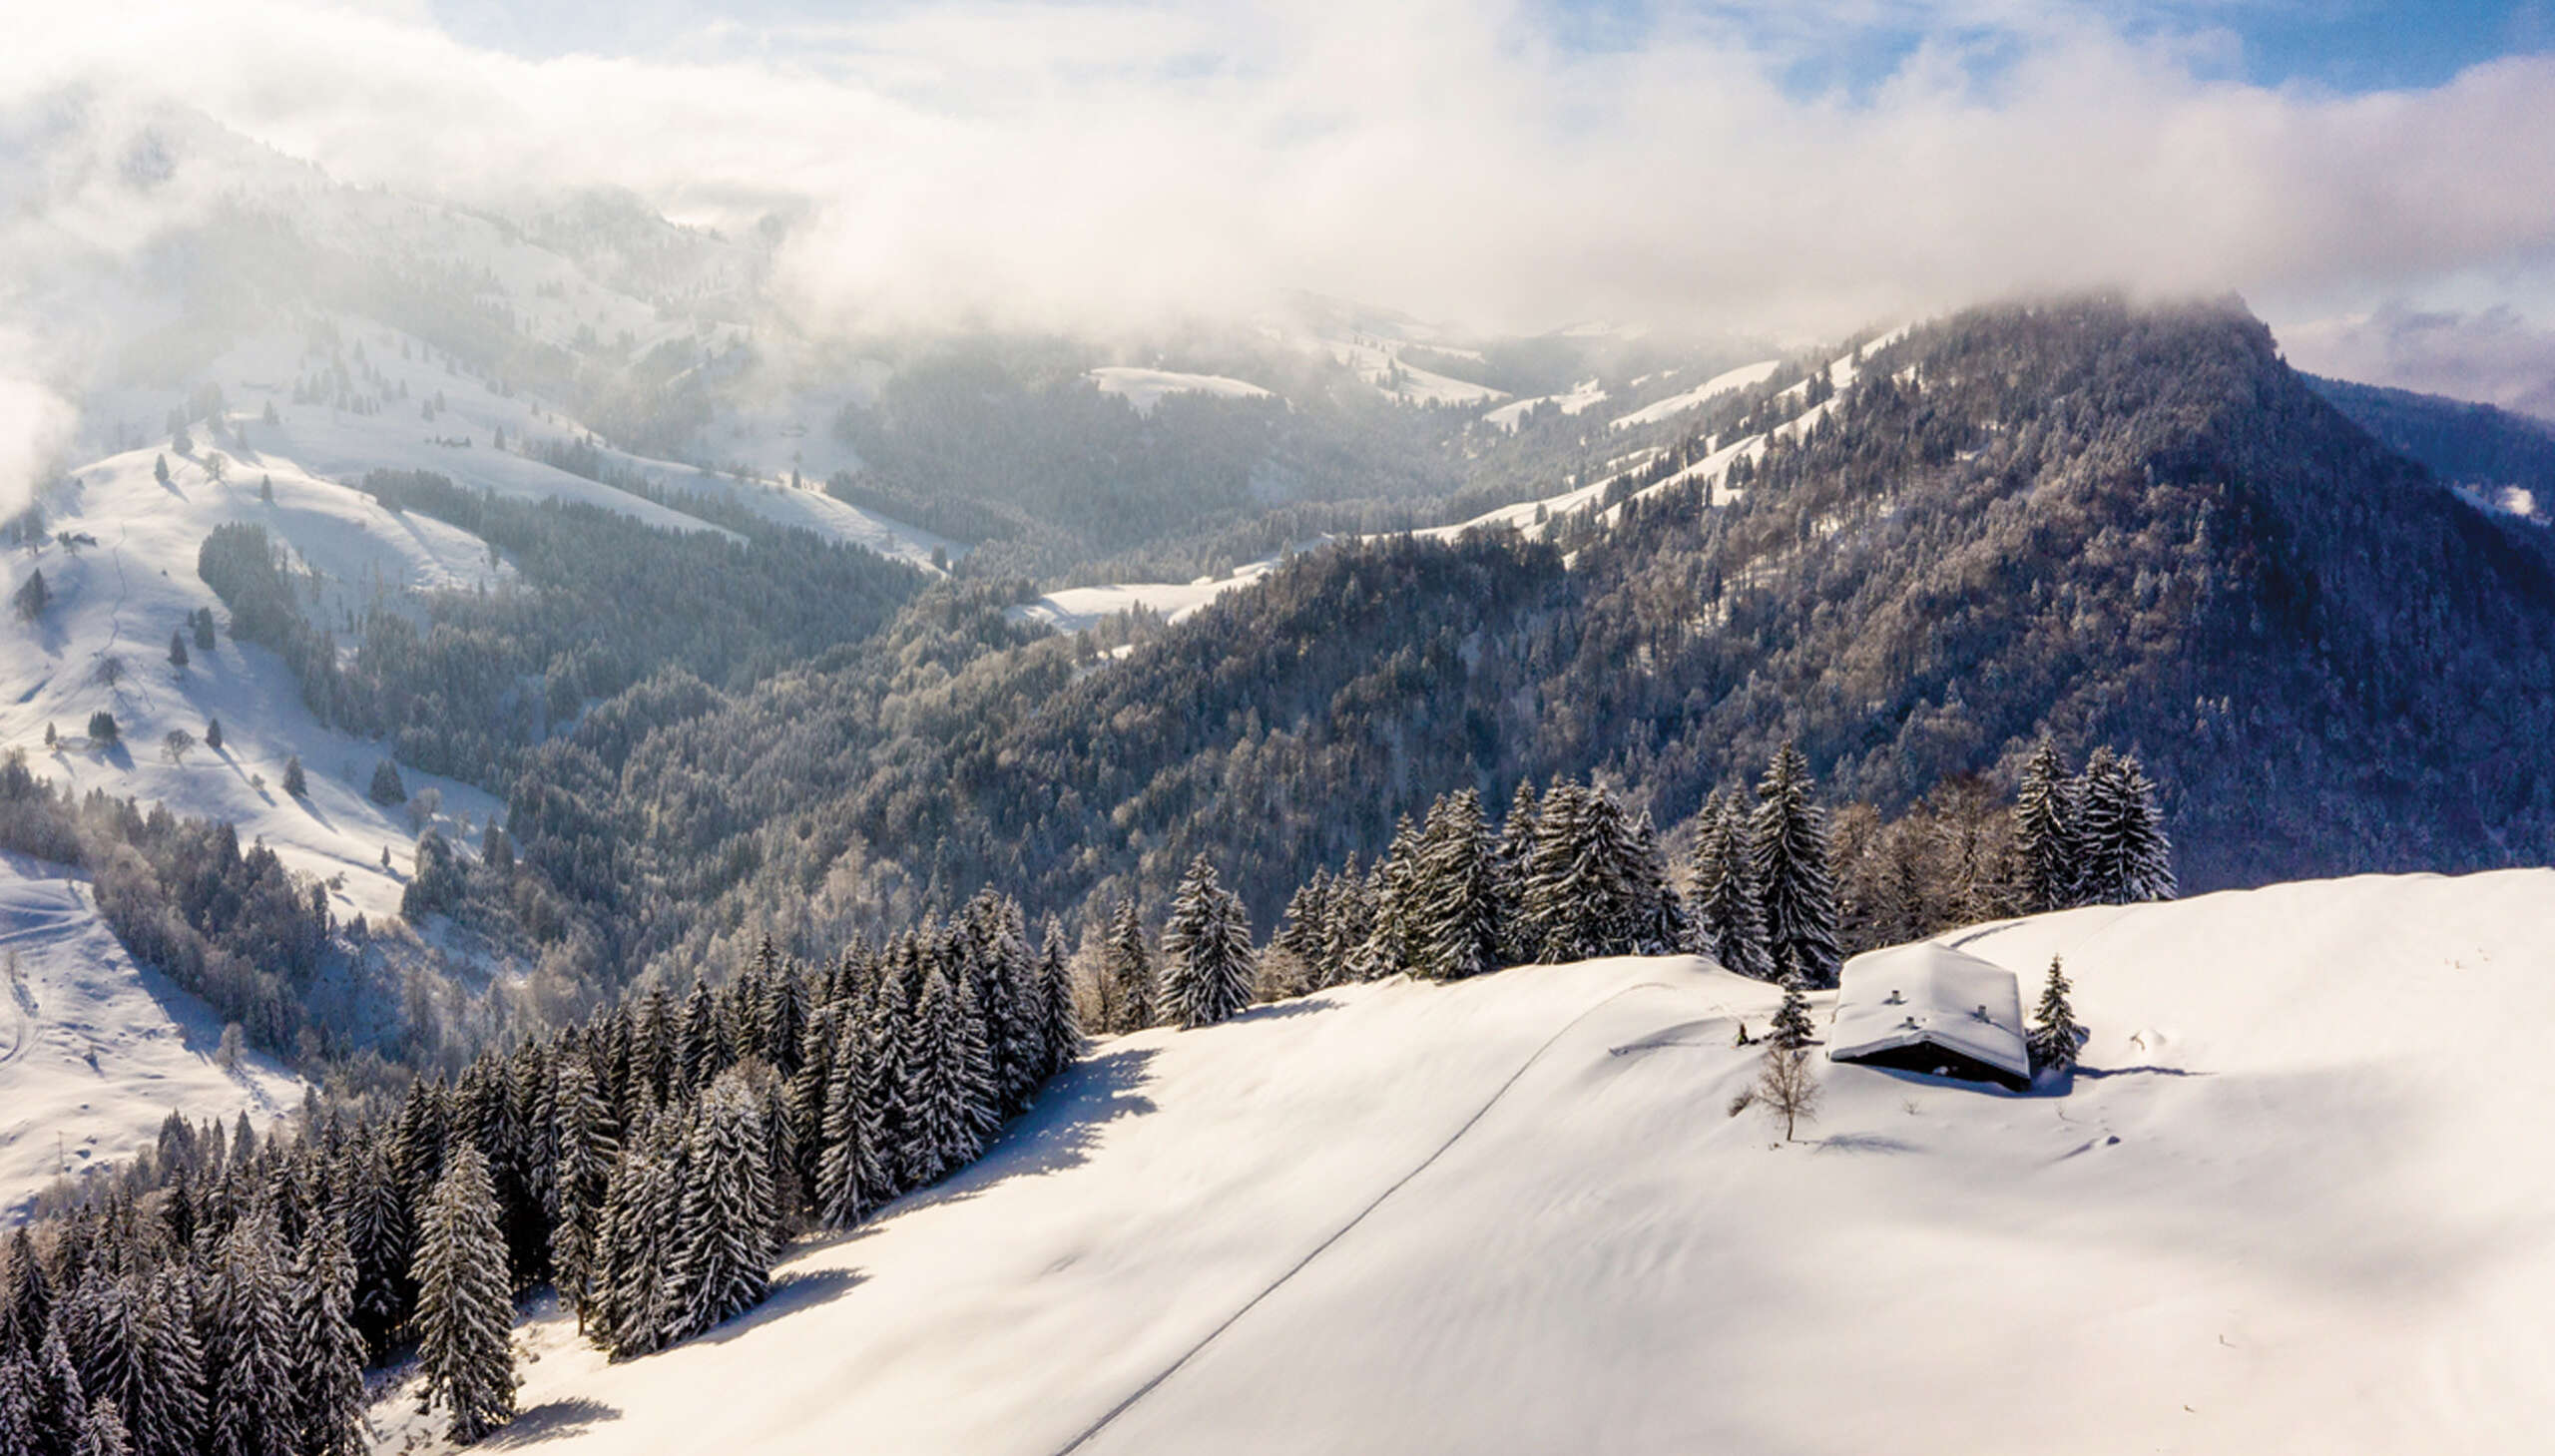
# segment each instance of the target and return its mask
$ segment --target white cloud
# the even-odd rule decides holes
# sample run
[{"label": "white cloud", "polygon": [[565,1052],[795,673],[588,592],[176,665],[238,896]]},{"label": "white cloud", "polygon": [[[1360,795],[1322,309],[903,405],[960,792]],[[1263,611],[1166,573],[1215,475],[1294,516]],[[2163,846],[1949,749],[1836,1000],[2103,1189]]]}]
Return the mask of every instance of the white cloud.
[{"label": "white cloud", "polygon": [[[1550,14],[1515,3],[956,4],[757,28],[652,6],[637,55],[505,53],[457,41],[412,1],[195,0],[47,10],[0,62],[0,108],[83,84],[99,95],[161,92],[354,182],[463,193],[581,183],[626,185],[681,215],[740,221],[780,205],[810,210],[783,272],[806,316],[871,321],[962,315],[1046,324],[1220,309],[1295,285],[1493,325],[1538,326],[1585,315],[1818,330],[2012,291],[2095,283],[2280,296],[2309,316],[2342,315],[2454,273],[2548,274],[2555,235],[2555,58],[2502,60],[2431,91],[2349,98],[2225,81],[2224,33],[2050,0],[1845,0],[1809,13],[1751,5],[1631,10],[1590,46],[1568,45]],[[1793,95],[1780,77],[1818,34],[1815,23],[1901,25],[1937,34],[1859,97]]]}]

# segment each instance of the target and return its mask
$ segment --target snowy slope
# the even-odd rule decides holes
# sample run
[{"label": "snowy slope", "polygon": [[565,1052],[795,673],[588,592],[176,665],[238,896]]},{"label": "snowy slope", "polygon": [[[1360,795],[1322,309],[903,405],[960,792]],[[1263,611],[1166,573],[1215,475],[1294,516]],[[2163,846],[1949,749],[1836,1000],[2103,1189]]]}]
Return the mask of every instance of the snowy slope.
[{"label": "snowy slope", "polygon": [[[524,499],[555,499],[613,510],[664,530],[720,529],[691,515],[546,464],[525,452],[537,442],[569,443],[589,438],[584,427],[529,396],[441,363],[421,339],[359,317],[337,313],[326,320],[341,343],[315,348],[307,331],[266,328],[236,341],[209,365],[203,377],[223,387],[230,416],[245,423],[253,451],[237,463],[256,471],[282,460],[314,476],[352,480],[372,469],[428,470],[468,487]],[[927,567],[935,549],[958,555],[962,546],[857,508],[812,489],[788,489],[786,463],[749,479],[634,454],[603,444],[598,453],[609,467],[655,481],[666,490],[736,505],[782,526],[800,528]],[[766,405],[712,432],[756,471],[785,443],[805,459],[801,479],[811,486],[848,458],[821,422],[811,429],[807,417],[836,410],[849,388]],[[183,389],[128,387],[99,391],[87,408],[92,434],[152,438],[154,449],[166,448],[165,415],[184,400]],[[408,392],[371,414],[339,409],[331,401],[295,404],[292,383],[334,365],[347,364],[362,394]],[[280,424],[265,427],[259,416],[271,403]],[[426,402],[439,397],[443,403],[428,420]],[[198,427],[197,444],[216,448]],[[494,448],[501,431],[508,448]]]},{"label": "snowy slope", "polygon": [[[382,747],[323,728],[305,709],[292,677],[275,654],[220,635],[212,651],[190,646],[186,669],[168,662],[169,638],[200,607],[228,616],[196,570],[198,546],[219,524],[259,523],[321,582],[319,599],[304,605],[315,621],[335,624],[387,592],[500,583],[511,574],[476,537],[418,514],[393,514],[359,491],[308,475],[283,460],[258,456],[216,484],[195,460],[173,456],[170,484],[155,481],[153,451],[136,451],[94,464],[44,503],[53,528],[96,538],[93,547],[52,547],[12,571],[42,570],[54,604],[0,659],[0,741],[27,746],[36,776],[235,823],[244,843],[262,838],[293,869],[343,880],[331,897],[339,916],[394,914],[416,831],[403,811],[374,805],[363,792]],[[410,793],[439,788],[447,833],[501,811],[499,800],[457,782],[403,769]],[[217,717],[226,734],[221,750],[198,746],[176,760],[162,746],[166,732],[182,728],[201,740]],[[117,719],[121,742],[111,747],[87,739],[89,717],[102,709]],[[281,791],[285,763],[298,753],[311,791],[299,801]],[[396,872],[379,865],[384,845],[396,845]],[[271,480],[274,502],[259,500],[259,475]],[[55,748],[41,746],[48,724],[59,736]]]},{"label": "snowy slope", "polygon": [[86,877],[55,865],[0,850],[0,1222],[57,1177],[130,1156],[148,1144],[169,1112],[180,1109],[192,1118],[232,1117],[244,1108],[260,1124],[299,1105],[299,1084],[258,1053],[245,1055],[237,1072],[226,1072],[215,1060],[222,1026],[207,1006],[132,960],[95,913]]},{"label": "snowy slope", "polygon": [[1658,401],[1613,419],[1610,425],[1615,428],[1627,428],[1656,423],[1695,408],[1721,394],[1763,383],[1780,367],[1780,360],[1764,360],[1723,372],[1693,389]]},{"label": "snowy slope", "polygon": [[[1261,561],[1222,578],[1203,578],[1188,584],[1134,583],[1060,591],[1011,612],[1016,619],[1042,622],[1067,632],[1079,632],[1140,603],[1175,622],[1225,593],[1255,584],[1276,564]],[[1607,462],[1587,483],[1549,496],[1498,507],[1461,522],[1414,531],[1418,537],[1450,542],[1474,530],[1515,529],[1531,538],[1542,537],[1552,522],[1600,509],[1615,483],[1659,458],[1660,450],[1644,447]],[[1726,484],[1733,463],[1762,456],[1772,438],[1792,438],[1833,414],[1840,400],[1833,396],[1763,433],[1739,439],[1629,497],[1634,501],[1674,487],[1711,480],[1728,501],[1740,495]],[[1731,389],[1762,383],[1778,365],[1765,361],[1723,373],[1691,391],[1613,420],[1613,427],[1655,422]],[[1605,400],[1607,392],[1592,378],[1566,394],[1512,402],[1482,414],[1483,422],[1513,430],[1526,410],[1546,402],[1557,402],[1565,414],[1577,414]],[[1840,391],[1852,383],[1859,369],[1854,352],[1830,360],[1827,370]],[[1881,334],[1857,352],[1867,353],[1905,336],[1905,326]],[[1805,381],[1778,392],[1777,398],[1797,402],[1805,394]],[[1609,526],[1621,518],[1621,504],[1600,518]]]},{"label": "snowy slope", "polygon": [[2555,1091],[2555,871],[2303,883],[2157,906],[2088,909],[1945,937],[2036,982],[2051,952],[2065,952],[2093,1038],[2070,1095],[2024,1097],[1875,1069],[1818,1064],[1827,1103],[1800,1145],[1779,1146],[1761,1116],[1726,1114],[1754,1069],[1733,1018],[1762,1030],[1772,990],[1684,958],[1522,969],[1447,988],[1390,981],[1267,1009],[1210,1032],[1153,1031],[1104,1044],[977,1168],[841,1240],[799,1247],[769,1306],[672,1352],[610,1366],[554,1316],[529,1329],[522,1439],[571,1453],[904,1451],[1868,1452],[1907,1445],[1987,1452],[2537,1451],[2554,1410],[2555,1159],[2546,1156],[2541,1111]]},{"label": "snowy slope", "polygon": [[1087,374],[1102,392],[1126,398],[1139,414],[1149,414],[1164,395],[1175,393],[1201,393],[1223,399],[1271,398],[1271,391],[1246,381],[1224,376],[1125,366],[1105,366],[1092,369]]},{"label": "snowy slope", "polygon": [[1083,633],[1109,618],[1143,607],[1173,624],[1192,615],[1226,593],[1257,583],[1278,564],[1277,557],[1246,565],[1223,577],[1203,577],[1189,583],[1140,583],[1064,589],[1044,595],[1032,603],[1010,609],[1008,615],[1016,620],[1038,622],[1065,633]]},{"label": "snowy slope", "polygon": [[1579,383],[1566,393],[1516,400],[1485,412],[1481,417],[1483,422],[1495,427],[1513,431],[1519,426],[1525,414],[1545,404],[1554,405],[1564,416],[1574,416],[1608,399],[1608,391],[1594,378]]}]

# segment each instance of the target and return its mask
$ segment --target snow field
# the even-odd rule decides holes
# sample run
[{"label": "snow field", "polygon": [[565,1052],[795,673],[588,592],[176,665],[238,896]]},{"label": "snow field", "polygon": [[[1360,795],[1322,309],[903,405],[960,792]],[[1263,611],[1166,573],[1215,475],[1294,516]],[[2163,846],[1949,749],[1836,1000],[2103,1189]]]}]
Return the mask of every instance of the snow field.
[{"label": "snow field", "polygon": [[1145,583],[1063,589],[1043,596],[1033,602],[1010,609],[1008,615],[1017,620],[1038,622],[1072,635],[1087,631],[1108,619],[1141,607],[1161,615],[1167,623],[1176,623],[1196,613],[1226,593],[1258,582],[1279,563],[1274,558],[1245,566],[1224,577],[1203,577],[1187,584]]},{"label": "snow field", "polygon": [[581,1453],[870,1448],[938,1452],[1757,1450],[1863,1452],[1909,1443],[1990,1452],[2536,1450],[2555,1404],[2543,1307],[2555,1294],[2555,1164],[2537,1130],[2555,1079],[2539,1048],[2555,1025],[2555,870],[2290,884],[2163,905],[2078,910],[1943,937],[2021,974],[2028,1002],[2052,952],[2064,952],[2093,1041],[2070,1094],[2026,1096],[1821,1060],[1822,1114],[1788,1147],[1758,1113],[1728,1114],[1758,1055],[1732,1045],[1737,1018],[1762,1031],[1775,991],[1683,957],[1519,969],[1447,987],[1391,981],[1266,1008],[1208,1032],[1153,1031],[1105,1042],[978,1166],[843,1238],[798,1246],[768,1307],[673,1351],[613,1367],[548,1315],[528,1330],[525,1436]]},{"label": "snow field", "polygon": [[[53,546],[13,571],[42,570],[54,604],[0,660],[0,741],[26,749],[35,776],[235,823],[244,845],[262,838],[292,869],[342,881],[330,897],[339,916],[395,914],[416,830],[403,810],[373,804],[363,793],[383,746],[324,728],[309,713],[290,674],[275,654],[220,633],[209,651],[187,636],[188,667],[169,663],[169,638],[199,608],[229,615],[197,573],[197,549],[216,527],[237,521],[258,524],[322,582],[319,599],[303,605],[315,623],[343,632],[345,614],[412,589],[494,587],[512,576],[476,537],[415,513],[392,513],[358,490],[313,477],[280,458],[237,461],[226,484],[207,477],[201,440],[195,458],[170,456],[171,483],[156,482],[150,448],[113,457],[78,473],[79,486],[45,502],[51,527],[97,538],[76,550]],[[402,768],[410,794],[439,789],[447,832],[501,811],[499,800],[465,784]],[[198,745],[174,761],[162,746],[166,732],[181,728],[201,740],[216,718],[226,734],[221,750]],[[90,716],[103,708],[116,718],[121,741],[111,748],[86,737]],[[288,759],[299,755],[311,791],[297,801],[281,790]],[[274,503],[259,500],[259,475],[272,478]],[[394,872],[379,865],[384,845],[393,846]],[[60,739],[50,751],[41,742],[49,724]]]},{"label": "snow field", "polygon": [[57,1177],[129,1157],[151,1144],[169,1111],[229,1120],[245,1108],[261,1125],[299,1105],[299,1083],[260,1053],[246,1053],[237,1072],[226,1072],[215,1060],[222,1027],[208,1006],[133,960],[97,916],[86,877],[62,867],[0,850],[0,1222],[5,1222]]},{"label": "snow field", "polygon": [[1229,399],[1270,398],[1270,390],[1232,377],[1123,366],[1105,366],[1090,370],[1085,376],[1093,380],[1101,392],[1126,398],[1138,414],[1149,414],[1165,394],[1191,392]]}]

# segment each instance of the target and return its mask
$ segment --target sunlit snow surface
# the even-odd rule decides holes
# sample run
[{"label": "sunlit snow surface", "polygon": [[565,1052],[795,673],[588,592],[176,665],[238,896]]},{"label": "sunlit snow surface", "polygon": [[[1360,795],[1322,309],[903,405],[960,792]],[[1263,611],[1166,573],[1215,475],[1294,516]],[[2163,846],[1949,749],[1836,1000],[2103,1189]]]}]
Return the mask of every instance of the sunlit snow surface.
[{"label": "sunlit snow surface", "polygon": [[221,1023],[202,1002],[177,990],[165,977],[138,967],[96,915],[90,885],[76,871],[0,851],[0,1223],[60,1174],[78,1175],[100,1163],[127,1158],[149,1144],[169,1111],[229,1120],[245,1109],[259,1124],[299,1104],[298,1084],[262,1056],[251,1054],[232,1072],[217,1063]]},{"label": "sunlit snow surface", "polygon": [[613,1366],[553,1315],[529,1328],[519,1439],[565,1452],[1544,1452],[2537,1451],[2554,1413],[2555,1168],[2542,1128],[2555,1087],[2555,871],[2295,884],[2158,906],[2088,909],[1944,937],[2021,975],[2030,1001],[2052,953],[2064,952],[2092,1038],[2072,1093],[2028,1096],[1819,1061],[1825,1106],[1791,1147],[1758,1114],[1728,1112],[1757,1065],[1735,1023],[1762,1031],[1776,995],[1693,959],[1621,960],[1511,971],[1450,987],[1387,981],[1265,1009],[1209,1032],[1153,1031],[1104,1043],[976,1168],[845,1237],[798,1247],[769,1306],[673,1351]]}]

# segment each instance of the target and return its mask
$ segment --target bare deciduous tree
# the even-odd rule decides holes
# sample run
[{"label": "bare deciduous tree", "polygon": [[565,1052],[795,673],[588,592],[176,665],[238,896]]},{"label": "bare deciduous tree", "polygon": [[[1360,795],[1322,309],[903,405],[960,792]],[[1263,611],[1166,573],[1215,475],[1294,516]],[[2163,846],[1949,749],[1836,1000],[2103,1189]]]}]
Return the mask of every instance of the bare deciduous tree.
[{"label": "bare deciduous tree", "polygon": [[1797,1121],[1814,1121],[1821,1090],[1810,1068],[1810,1052],[1805,1048],[1787,1048],[1778,1044],[1769,1046],[1758,1081],[1752,1090],[1754,1101],[1784,1122],[1786,1142],[1793,1141]]}]

